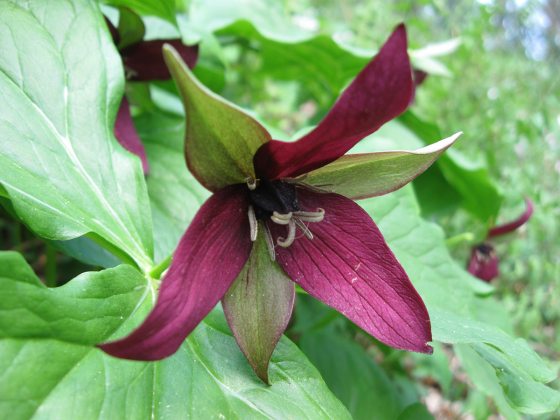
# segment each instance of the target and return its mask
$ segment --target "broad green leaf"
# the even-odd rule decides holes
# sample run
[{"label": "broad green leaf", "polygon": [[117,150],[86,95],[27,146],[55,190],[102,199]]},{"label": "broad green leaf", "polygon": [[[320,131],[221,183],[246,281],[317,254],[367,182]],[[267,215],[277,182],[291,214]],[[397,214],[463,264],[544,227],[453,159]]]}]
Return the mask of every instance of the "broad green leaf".
[{"label": "broad green leaf", "polygon": [[[536,381],[547,382],[554,380],[556,376],[554,371],[547,367],[535,352],[528,346],[527,342],[521,339],[514,339],[495,326],[473,319],[469,319],[451,312],[434,309],[433,316],[437,321],[433,326],[434,340],[452,344],[465,343],[475,344],[480,342],[486,345],[480,348],[492,348],[500,351],[500,357],[506,360],[510,366],[517,366]],[[498,360],[494,354],[491,359]]]},{"label": "broad green leaf", "polygon": [[254,154],[260,145],[270,140],[270,135],[258,122],[235,106],[213,93],[198,81],[171,46],[164,46],[164,57],[182,97],[187,117],[185,141],[185,153],[187,164],[194,175],[204,186],[213,191],[232,184],[243,183],[249,178],[255,177],[252,159]]},{"label": "broad green leaf", "polygon": [[[529,375],[523,365],[518,366],[505,362],[500,350],[492,346],[486,346],[476,345],[475,349],[484,359],[489,361],[496,371],[496,375],[500,383],[507,391],[506,396],[510,404],[520,412],[533,415],[544,414],[560,410],[560,392],[554,390],[539,382],[533,380]],[[550,380],[556,379],[557,374],[553,371]]]},{"label": "broad green leaf", "polygon": [[131,257],[142,269],[147,270],[151,264],[152,242],[150,216],[145,184],[139,160],[124,150],[113,137],[113,126],[123,87],[123,74],[120,59],[111,41],[102,17],[94,3],[85,0],[47,3],[41,1],[19,2],[5,1],[0,3],[0,94],[3,99],[0,104],[0,182],[7,192],[19,217],[40,236],[55,240],[67,240],[90,233]]},{"label": "broad green leaf", "polygon": [[0,354],[0,417],[13,419],[44,418],[77,418],[81,419],[136,418],[170,419],[179,418],[350,418],[344,407],[329,391],[316,370],[290,340],[282,339],[272,359],[270,369],[271,386],[265,385],[255,377],[228,330],[221,314],[216,310],[191,335],[177,354],[161,362],[145,363],[115,359],[92,347],[93,343],[106,340],[119,327],[118,336],[140,322],[151,304],[152,290],[140,273],[128,265],[95,273],[85,273],[61,288],[48,289],[42,285],[20,255],[10,252],[0,254]]},{"label": "broad green leaf", "polygon": [[320,187],[346,196],[353,199],[358,199],[382,195],[400,188],[411,181],[423,172],[446,150],[454,143],[461,133],[458,133],[446,139],[414,151],[392,151],[362,154],[349,154],[321,168],[306,174],[302,181],[308,184]]},{"label": "broad green leaf", "polygon": [[0,304],[3,315],[0,319],[0,338],[23,339],[30,337],[41,339],[55,339],[79,345],[94,345],[116,331],[123,323],[122,313],[132,313],[147,292],[146,281],[137,270],[128,265],[124,265],[99,272],[91,272],[82,274],[63,286],[56,288],[48,288],[42,284],[20,254],[13,252],[0,252],[0,293],[2,297]]},{"label": "broad green leaf", "polygon": [[374,412],[376,419],[395,419],[403,410],[405,406],[411,403],[402,397],[396,385],[389,378],[382,368],[375,363],[372,356],[356,343],[342,336],[331,329],[327,329],[319,332],[304,334],[300,342],[301,348],[311,361],[319,370],[332,391],[346,406],[354,419],[371,419]]},{"label": "broad green leaf", "polygon": [[[222,305],[229,325],[232,330],[241,349],[249,361],[255,372],[264,382],[268,383],[268,369],[270,358],[291,317],[295,296],[295,287],[290,278],[286,275],[278,264],[271,264],[271,258],[263,232],[258,234],[246,264],[235,281],[222,300]],[[264,225],[259,225],[260,230],[264,229]]]},{"label": "broad green leaf", "polygon": [[508,401],[496,375],[496,370],[469,345],[459,344],[454,346],[455,353],[459,359],[464,370],[468,372],[471,379],[475,387],[485,394],[493,399],[500,412],[508,419],[516,420],[521,418]]}]

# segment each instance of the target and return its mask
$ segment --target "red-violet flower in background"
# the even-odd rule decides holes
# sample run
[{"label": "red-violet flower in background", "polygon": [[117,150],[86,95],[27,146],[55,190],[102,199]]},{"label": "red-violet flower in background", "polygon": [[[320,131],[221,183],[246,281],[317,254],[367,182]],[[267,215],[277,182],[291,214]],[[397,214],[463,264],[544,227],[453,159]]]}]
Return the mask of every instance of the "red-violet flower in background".
[{"label": "red-violet flower in background", "polygon": [[404,111],[410,103],[414,90],[404,25],[400,25],[373,59],[347,88],[317,127],[296,142],[273,141],[270,135],[256,120],[208,90],[197,81],[172,47],[164,46],[164,56],[182,96],[187,118],[185,146],[186,163],[191,172],[213,194],[203,205],[180,240],[169,269],[162,281],[156,305],[142,325],[124,339],[100,345],[103,350],[117,357],[140,360],[158,360],[176,352],[187,336],[221,299],[227,320],[241,349],[260,378],[268,382],[267,368],[272,352],[285,329],[292,313],[296,283],[311,295],[337,310],[374,337],[395,348],[430,353],[431,330],[428,310],[370,216],[352,200],[385,194],[405,185],[425,170],[453,143],[460,133],[419,150],[344,155],[358,142]]},{"label": "red-violet flower in background", "polygon": [[487,240],[494,238],[513,232],[525,224],[532,216],[534,209],[533,202],[529,199],[525,199],[525,211],[517,218],[511,222],[496,226],[490,229],[487,235],[487,239],[484,243],[478,244],[472,248],[470,258],[467,266],[467,270],[476,277],[488,282],[499,276],[499,259],[492,243]]}]

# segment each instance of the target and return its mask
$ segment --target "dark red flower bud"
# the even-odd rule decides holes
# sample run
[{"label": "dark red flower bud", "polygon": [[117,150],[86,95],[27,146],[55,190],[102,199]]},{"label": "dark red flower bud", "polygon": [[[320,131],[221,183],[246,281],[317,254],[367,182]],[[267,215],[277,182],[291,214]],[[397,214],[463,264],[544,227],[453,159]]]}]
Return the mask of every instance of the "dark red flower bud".
[{"label": "dark red flower bud", "polygon": [[493,246],[488,243],[483,243],[473,247],[468,265],[468,272],[485,281],[489,282],[499,275],[499,260]]}]

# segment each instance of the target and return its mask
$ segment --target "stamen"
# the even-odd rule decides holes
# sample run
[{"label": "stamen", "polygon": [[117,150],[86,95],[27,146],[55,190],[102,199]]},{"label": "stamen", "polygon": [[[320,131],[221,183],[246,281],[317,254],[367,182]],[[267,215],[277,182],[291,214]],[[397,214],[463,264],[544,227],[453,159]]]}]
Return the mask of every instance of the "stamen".
[{"label": "stamen", "polygon": [[250,236],[252,242],[256,241],[258,232],[258,224],[257,220],[253,206],[249,205],[248,210],[248,214],[250,229]]},{"label": "stamen", "polygon": [[252,191],[256,189],[257,185],[257,180],[251,177],[249,177],[245,180],[249,189],[250,190]]},{"label": "stamen", "polygon": [[318,208],[317,211],[313,212],[303,211],[294,212],[293,215],[302,221],[306,222],[310,222],[314,223],[323,221],[325,212],[323,208]]},{"label": "stamen", "polygon": [[307,238],[311,240],[313,239],[313,235],[312,233],[304,222],[297,218],[293,218],[295,223],[300,229]]},{"label": "stamen", "polygon": [[281,214],[275,211],[274,211],[272,217],[271,215],[271,220],[275,223],[282,225],[288,225],[292,217],[292,212],[290,212],[286,214]]},{"label": "stamen", "polygon": [[275,251],[274,249],[275,247],[271,232],[265,222],[264,225],[265,238],[271,261],[275,261]]},{"label": "stamen", "polygon": [[288,234],[287,238],[279,237],[277,239],[277,244],[282,247],[286,248],[293,244],[296,234],[296,225],[293,219],[292,218],[289,222],[288,227]]}]

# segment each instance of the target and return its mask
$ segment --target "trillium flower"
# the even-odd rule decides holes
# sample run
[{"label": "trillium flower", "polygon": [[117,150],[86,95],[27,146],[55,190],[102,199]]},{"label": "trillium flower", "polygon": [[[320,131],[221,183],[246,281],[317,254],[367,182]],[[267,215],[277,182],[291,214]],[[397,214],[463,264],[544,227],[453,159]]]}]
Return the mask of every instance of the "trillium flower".
[{"label": "trillium flower", "polygon": [[[477,245],[472,248],[470,258],[467,267],[468,272],[480,279],[489,282],[499,276],[499,259],[492,243],[488,241]],[[495,238],[513,232],[525,224],[532,216],[534,209],[533,202],[529,199],[525,199],[525,210],[519,217],[512,221],[501,225],[495,226],[488,231],[487,239]]]},{"label": "trillium flower", "polygon": [[260,378],[268,382],[267,369],[271,355],[291,316],[297,284],[311,295],[340,312],[369,334],[395,348],[427,353],[432,352],[430,321],[426,307],[370,216],[352,200],[385,194],[400,188],[426,169],[455,141],[459,134],[413,152],[401,151],[345,155],[355,144],[406,109],[413,94],[412,72],[407,53],[406,31],[402,24],[394,32],[376,56],[346,89],[320,124],[305,136],[294,142],[272,140],[269,133],[254,119],[208,90],[197,81],[172,47],[164,46],[164,56],[181,93],[187,116],[185,148],[186,162],[191,172],[213,194],[202,206],[180,241],[169,269],[162,281],[155,307],[143,323],[127,337],[99,346],[106,352],[117,357],[139,360],[157,360],[174,354],[188,335],[221,299],[228,322],[241,349]]},{"label": "trillium flower", "polygon": [[[120,12],[119,30],[106,18],[106,22],[114,42],[117,46],[122,59],[125,70],[126,79],[130,81],[161,81],[170,79],[171,75],[163,59],[162,48],[164,44],[172,45],[190,69],[194,67],[198,58],[198,46],[185,46],[180,39],[158,40],[143,40],[145,33],[145,27],[140,17],[128,9],[121,7]],[[115,123],[114,132],[116,138],[123,147],[140,158],[145,175],[149,172],[149,165],[144,147],[135,129],[131,115],[128,101],[125,95],[121,102]]]}]

